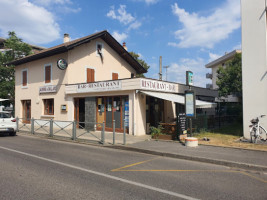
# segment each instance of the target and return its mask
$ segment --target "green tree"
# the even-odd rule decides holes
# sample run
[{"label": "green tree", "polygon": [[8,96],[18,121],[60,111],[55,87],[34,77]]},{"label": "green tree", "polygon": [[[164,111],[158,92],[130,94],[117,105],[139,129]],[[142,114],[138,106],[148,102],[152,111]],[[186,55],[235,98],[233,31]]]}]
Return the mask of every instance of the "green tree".
[{"label": "green tree", "polygon": [[[133,58],[134,58],[138,61],[141,66],[143,66],[148,72],[148,70],[150,67],[145,61],[139,58],[140,56],[134,52],[129,52]],[[145,77],[144,74],[137,74],[137,77]]]},{"label": "green tree", "polygon": [[217,78],[216,84],[218,85],[219,89],[218,89],[220,98],[221,97],[227,97],[227,95],[229,95],[234,94],[238,96],[241,101],[242,97],[242,57],[241,53],[237,53],[232,60],[231,60],[227,62],[226,63],[224,67],[220,67],[217,71]]},{"label": "green tree", "polygon": [[9,36],[4,43],[4,51],[0,53],[0,89],[1,87],[0,94],[0,98],[10,99],[10,101],[14,106],[15,94],[15,76],[14,78],[15,69],[13,65],[7,65],[7,63],[11,63],[10,62],[28,55],[32,53],[32,50],[30,46],[22,41],[22,39],[18,38],[15,33],[16,32],[9,32],[8,35]]}]

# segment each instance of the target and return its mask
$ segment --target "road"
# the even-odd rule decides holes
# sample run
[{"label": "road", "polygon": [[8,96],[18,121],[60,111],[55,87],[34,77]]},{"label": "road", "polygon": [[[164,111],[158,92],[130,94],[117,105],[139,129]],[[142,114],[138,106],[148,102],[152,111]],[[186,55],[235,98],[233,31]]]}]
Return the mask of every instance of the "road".
[{"label": "road", "polygon": [[73,199],[176,199],[254,199],[267,199],[267,174],[244,171],[216,165],[149,155],[135,152],[129,152],[96,146],[79,144],[67,142],[63,142],[28,136],[19,135],[15,137],[0,137],[0,200],[6,200],[17,199],[22,200]]}]

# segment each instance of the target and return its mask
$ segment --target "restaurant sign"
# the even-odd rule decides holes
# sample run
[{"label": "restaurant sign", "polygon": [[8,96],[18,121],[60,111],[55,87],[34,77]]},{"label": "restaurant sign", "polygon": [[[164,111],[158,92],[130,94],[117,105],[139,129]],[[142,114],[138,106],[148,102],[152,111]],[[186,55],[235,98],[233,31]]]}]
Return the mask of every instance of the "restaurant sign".
[{"label": "restaurant sign", "polygon": [[114,81],[96,82],[92,83],[78,84],[77,87],[77,92],[80,93],[93,92],[110,91],[117,90],[121,90],[122,87],[121,82],[120,80],[114,80]]},{"label": "restaurant sign", "polygon": [[161,81],[149,80],[145,79],[141,79],[141,89],[152,90],[157,91],[172,92],[176,92],[175,89],[175,84],[170,83]]},{"label": "restaurant sign", "polygon": [[49,85],[50,86],[45,86],[39,87],[39,93],[53,93],[57,92],[57,86]]}]

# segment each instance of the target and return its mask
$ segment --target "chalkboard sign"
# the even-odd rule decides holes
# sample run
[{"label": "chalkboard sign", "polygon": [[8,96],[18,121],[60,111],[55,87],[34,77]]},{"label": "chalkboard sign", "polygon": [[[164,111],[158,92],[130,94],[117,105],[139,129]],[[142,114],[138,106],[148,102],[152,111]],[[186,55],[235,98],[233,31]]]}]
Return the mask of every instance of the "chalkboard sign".
[{"label": "chalkboard sign", "polygon": [[178,123],[180,136],[181,134],[185,134],[186,133],[185,129],[186,131],[186,114],[184,113],[179,113],[178,116]]}]

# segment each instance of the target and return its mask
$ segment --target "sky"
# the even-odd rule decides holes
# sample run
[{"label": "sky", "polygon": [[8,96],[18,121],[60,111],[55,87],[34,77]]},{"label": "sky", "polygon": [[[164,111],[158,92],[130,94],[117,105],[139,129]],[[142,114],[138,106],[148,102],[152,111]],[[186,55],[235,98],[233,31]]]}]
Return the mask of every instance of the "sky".
[{"label": "sky", "polygon": [[186,71],[192,71],[194,75],[194,86],[205,87],[207,83],[211,83],[211,80],[206,79],[206,73],[211,73],[211,69],[206,69],[205,65],[223,55],[236,49],[241,49],[241,33],[240,0],[0,0],[0,37],[8,38],[8,31],[15,31],[18,37],[30,44],[45,47],[51,47],[62,43],[64,33],[68,33],[72,40],[95,33],[99,31],[106,30],[120,43],[126,42],[127,49],[136,53],[151,67],[145,75],[147,78],[159,79],[159,57],[162,56],[163,74],[163,80],[185,84]]}]

